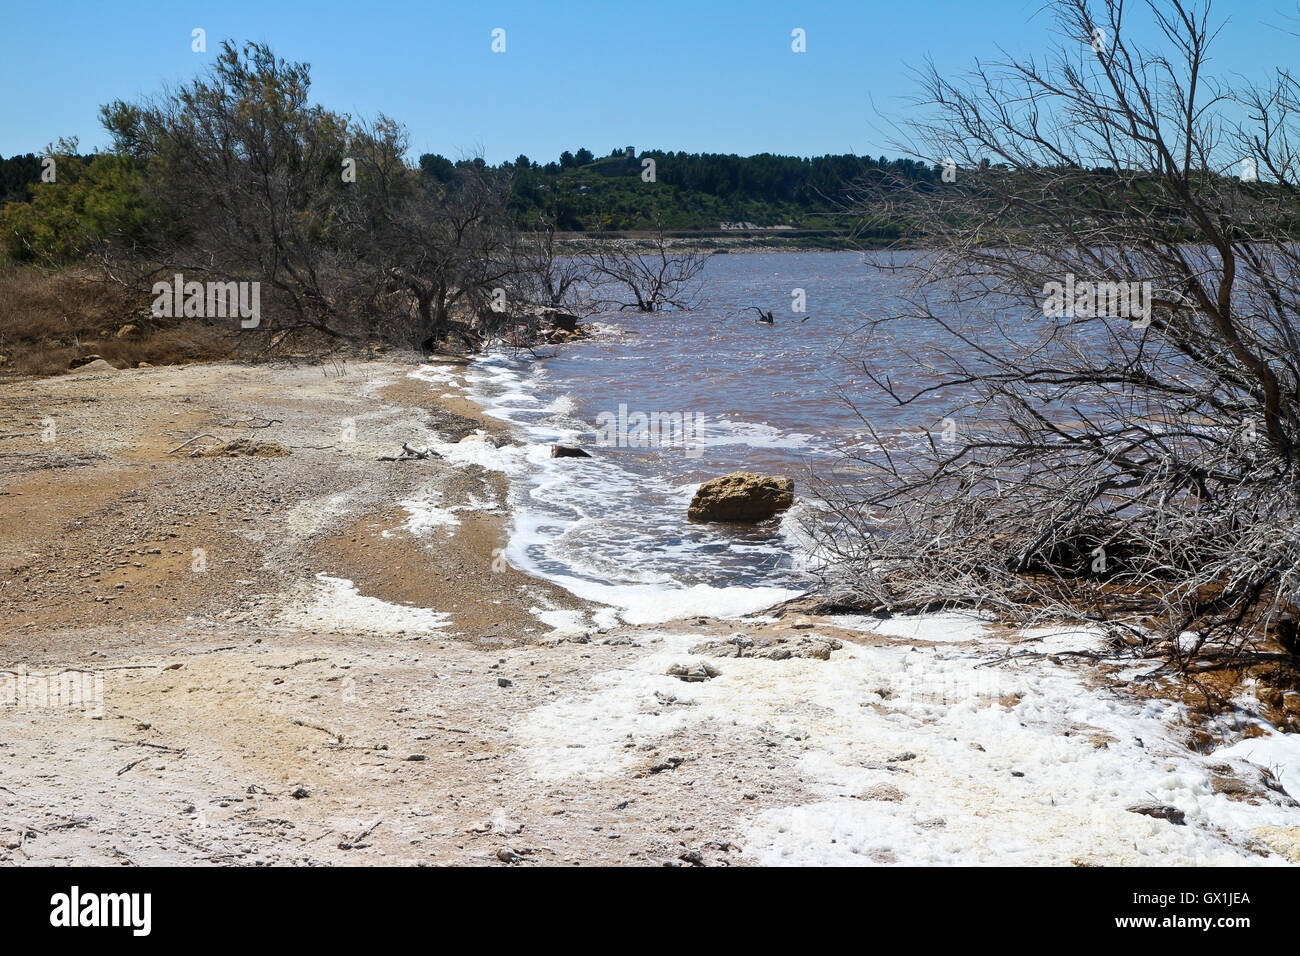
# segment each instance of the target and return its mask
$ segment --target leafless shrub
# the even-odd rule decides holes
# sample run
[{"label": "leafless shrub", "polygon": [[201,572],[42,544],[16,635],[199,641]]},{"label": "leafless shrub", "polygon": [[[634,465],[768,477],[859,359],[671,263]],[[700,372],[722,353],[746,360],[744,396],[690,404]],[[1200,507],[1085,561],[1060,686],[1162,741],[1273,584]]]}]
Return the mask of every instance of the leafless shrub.
[{"label": "leafless shrub", "polygon": [[603,282],[607,292],[604,306],[622,311],[633,310],[646,313],[668,310],[690,310],[698,305],[699,292],[697,278],[707,261],[709,253],[699,249],[673,246],[660,224],[646,244],[639,244],[631,240],[601,236],[586,254],[594,275]]},{"label": "leafless shrub", "polygon": [[[929,251],[882,260],[907,288],[896,307],[879,309],[862,330],[860,365],[882,395],[921,426],[907,436],[873,431],[874,446],[853,453],[826,489],[821,544],[838,580],[864,605],[915,608],[948,603],[993,609],[1020,621],[1065,617],[1103,622],[1161,642],[1175,661],[1254,648],[1270,628],[1293,614],[1300,556],[1297,444],[1300,440],[1300,334],[1296,139],[1297,80],[1284,70],[1270,89],[1234,90],[1204,72],[1215,31],[1207,10],[1174,0],[1150,3],[1141,26],[1120,1],[1056,0],[1060,47],[1049,57],[981,66],[960,80],[926,69],[920,119],[911,130],[912,151],[955,172],[955,182],[863,192],[863,206],[874,220],[907,221],[926,235]],[[1073,309],[1049,315],[1054,282],[1074,289]],[[1127,38],[1146,29],[1160,48],[1140,49]],[[1139,309],[1117,309],[1113,291],[1134,296]]]},{"label": "leafless shrub", "polygon": [[522,301],[531,305],[560,309],[578,315],[589,315],[599,307],[591,296],[594,275],[592,264],[579,248],[566,246],[557,236],[554,224],[543,221],[537,229],[518,234],[515,245],[515,292]]}]

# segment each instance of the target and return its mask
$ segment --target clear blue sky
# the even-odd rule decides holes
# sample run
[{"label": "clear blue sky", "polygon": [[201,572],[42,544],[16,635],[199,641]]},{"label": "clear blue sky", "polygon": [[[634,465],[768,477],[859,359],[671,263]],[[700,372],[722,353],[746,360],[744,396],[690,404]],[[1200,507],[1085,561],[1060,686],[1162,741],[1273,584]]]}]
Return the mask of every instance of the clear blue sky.
[{"label": "clear blue sky", "polygon": [[[889,153],[887,120],[902,118],[911,86],[906,70],[929,54],[942,69],[961,70],[976,57],[993,58],[999,45],[1014,53],[1043,52],[1052,25],[1038,0],[856,0],[788,2],[769,0],[536,0],[514,3],[443,0],[281,0],[61,2],[7,0],[0,22],[0,155],[39,151],[60,135],[79,135],[83,150],[106,146],[96,108],[113,98],[135,98],[192,76],[210,61],[222,38],[267,41],[280,56],[312,63],[315,99],[334,110],[367,116],[383,111],[411,129],[413,153],[440,152],[453,158],[480,153],[492,164],[522,154],[544,162],[584,145],[600,156],[621,145],[748,154]],[[1300,65],[1300,41],[1276,26],[1297,28],[1295,0],[1233,0],[1215,5],[1216,16],[1231,18],[1216,56],[1215,71],[1258,73],[1276,65]],[[191,29],[207,30],[208,53],[191,52]],[[506,29],[506,53],[491,53],[491,30]],[[791,30],[806,30],[807,53],[791,52]]]}]

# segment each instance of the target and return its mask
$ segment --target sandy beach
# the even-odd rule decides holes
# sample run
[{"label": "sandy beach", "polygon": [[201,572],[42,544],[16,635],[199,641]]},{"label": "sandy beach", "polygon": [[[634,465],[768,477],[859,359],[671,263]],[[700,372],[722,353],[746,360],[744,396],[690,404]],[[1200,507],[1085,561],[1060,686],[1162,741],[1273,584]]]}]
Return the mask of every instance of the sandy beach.
[{"label": "sandy beach", "polygon": [[[569,864],[742,865],[756,863],[1279,863],[1300,860],[1299,782],[1274,772],[1287,738],[1254,736],[1213,755],[1190,750],[1191,723],[1176,699],[1138,693],[1128,670],[1055,654],[1096,640],[1083,632],[1017,634],[960,614],[878,621],[810,617],[791,607],[737,621],[697,617],[637,628],[506,562],[511,490],[493,455],[521,439],[462,396],[454,361],[423,375],[417,362],[395,359],[317,366],[221,364],[80,372],[0,386],[0,674],[26,701],[0,700],[0,863],[17,864]],[[40,700],[41,675],[74,673],[98,678],[95,700]],[[1186,823],[1132,809],[1141,802],[1178,807]],[[394,462],[404,444],[433,455]]]}]

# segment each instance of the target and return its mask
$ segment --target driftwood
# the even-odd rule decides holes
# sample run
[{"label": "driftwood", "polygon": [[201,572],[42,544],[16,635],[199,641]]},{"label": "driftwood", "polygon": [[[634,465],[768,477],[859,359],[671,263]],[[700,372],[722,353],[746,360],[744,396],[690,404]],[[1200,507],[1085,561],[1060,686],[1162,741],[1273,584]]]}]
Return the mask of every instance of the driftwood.
[{"label": "driftwood", "polygon": [[345,850],[362,847],[361,841],[375,831],[383,823],[382,818],[377,820],[372,824],[363,830],[354,837],[350,838],[346,838],[339,843],[338,847]]},{"label": "driftwood", "polygon": [[284,423],[282,419],[275,419],[258,416],[250,416],[249,418],[243,419],[223,419],[217,423],[225,427],[243,426],[253,429],[258,429],[270,427],[276,424]]},{"label": "driftwood", "polygon": [[167,452],[169,455],[184,448],[188,445],[202,438],[211,438],[220,441],[219,437],[210,433],[202,433],[191,438]]},{"label": "driftwood", "polygon": [[395,456],[381,456],[376,460],[383,461],[396,461],[425,460],[431,458],[439,458],[443,457],[436,452],[429,449],[420,449],[414,448],[408,443],[403,443],[401,453]]}]

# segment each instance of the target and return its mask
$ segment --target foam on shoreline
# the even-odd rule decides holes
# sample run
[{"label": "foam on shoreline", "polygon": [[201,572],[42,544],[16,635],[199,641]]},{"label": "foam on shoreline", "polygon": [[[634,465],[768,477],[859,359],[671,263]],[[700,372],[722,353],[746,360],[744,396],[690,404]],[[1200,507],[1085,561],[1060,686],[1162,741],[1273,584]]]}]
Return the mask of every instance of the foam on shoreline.
[{"label": "foam on shoreline", "polygon": [[[489,415],[514,426],[528,444],[500,448],[474,435],[458,443],[436,443],[434,447],[447,461],[501,471],[510,479],[511,531],[505,557],[516,569],[559,585],[581,599],[614,607],[626,624],[655,624],[690,616],[741,617],[799,595],[790,538],[783,523],[771,538],[733,536],[727,531],[687,523],[684,516],[693,488],[654,474],[629,470],[612,454],[576,461],[550,458],[551,444],[592,444],[591,426],[571,417],[574,402],[566,395],[544,396],[539,390],[547,375],[546,368],[492,352],[476,358],[459,387]],[[808,436],[781,436],[768,426],[719,421],[702,436],[701,445],[752,444],[756,447],[802,448]],[[456,383],[459,370],[444,364],[423,366],[410,376],[439,386]]]}]

